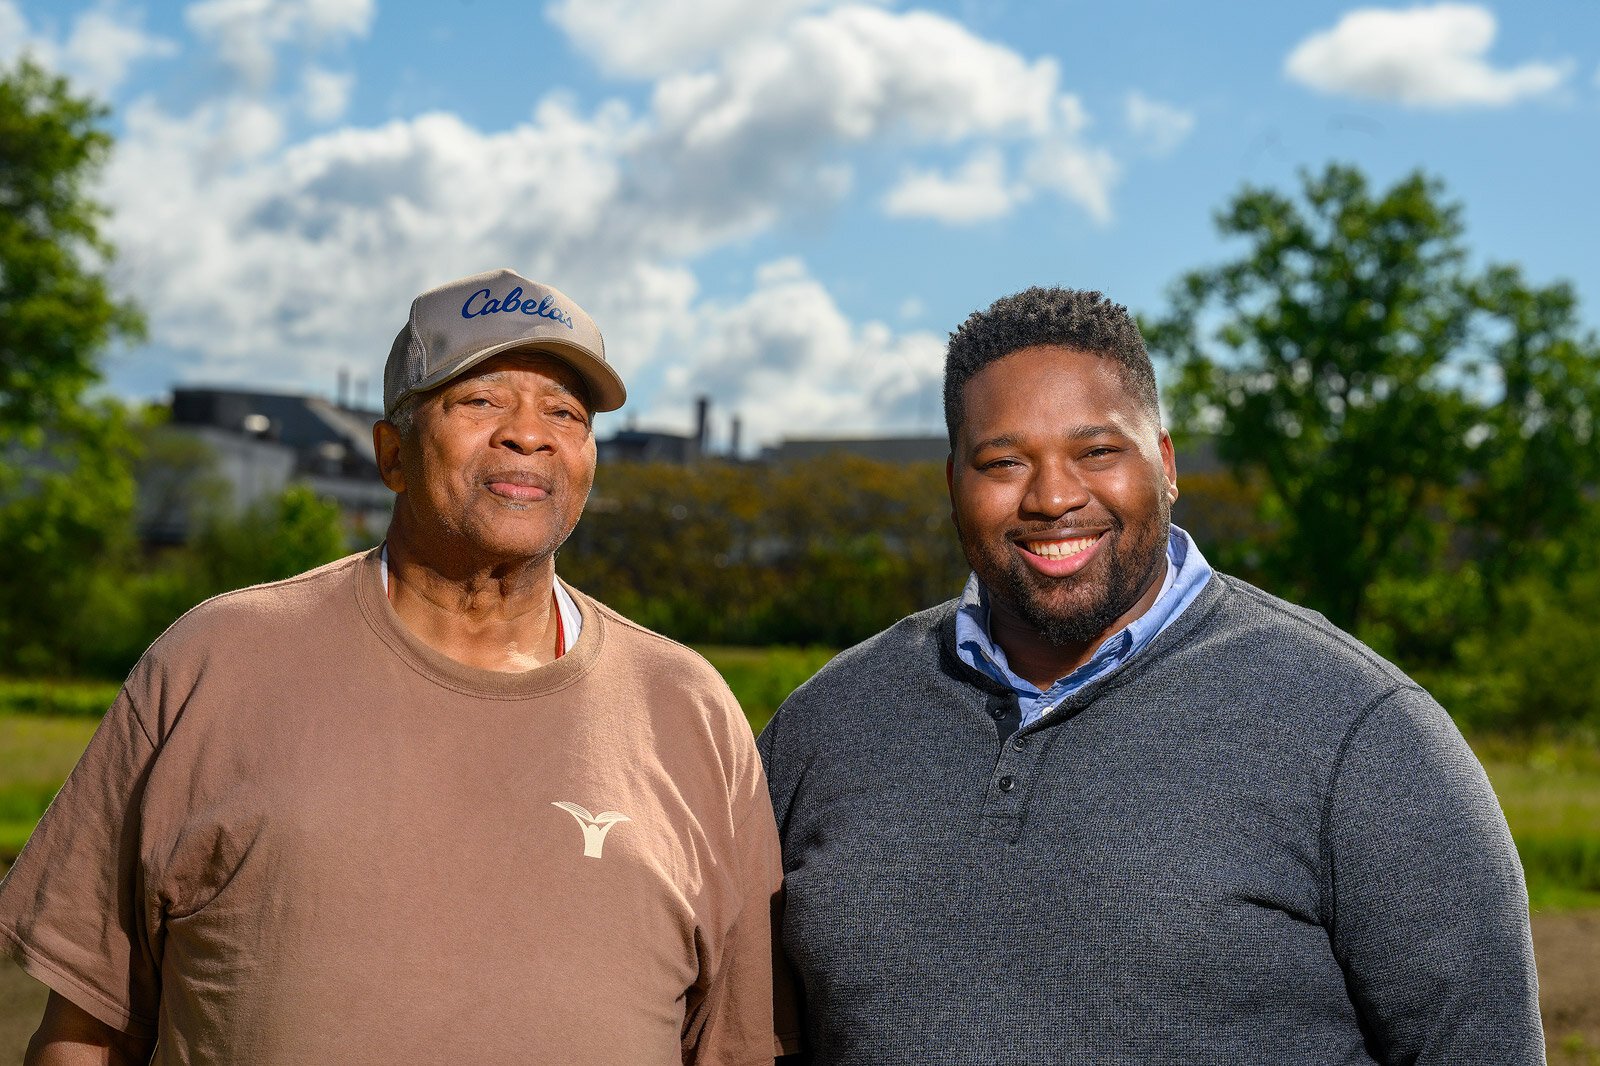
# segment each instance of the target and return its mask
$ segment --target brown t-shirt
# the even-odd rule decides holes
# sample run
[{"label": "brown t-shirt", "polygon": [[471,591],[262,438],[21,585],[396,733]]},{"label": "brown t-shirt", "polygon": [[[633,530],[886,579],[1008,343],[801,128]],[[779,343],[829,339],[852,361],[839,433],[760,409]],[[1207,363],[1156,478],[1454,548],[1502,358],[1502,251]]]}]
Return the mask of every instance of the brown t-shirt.
[{"label": "brown t-shirt", "polygon": [[570,1064],[769,1063],[773,1053],[770,914],[781,876],[773,815],[750,731],[725,683],[703,659],[577,593],[583,632],[564,657],[530,672],[504,675],[463,666],[425,646],[399,621],[382,594],[377,554],[368,552],[284,582],[221,596],[193,610],[163,635],[137,665],[75,770],[0,888],[0,939],[33,975],[105,1023],[158,1040],[157,1063],[533,1062]]}]

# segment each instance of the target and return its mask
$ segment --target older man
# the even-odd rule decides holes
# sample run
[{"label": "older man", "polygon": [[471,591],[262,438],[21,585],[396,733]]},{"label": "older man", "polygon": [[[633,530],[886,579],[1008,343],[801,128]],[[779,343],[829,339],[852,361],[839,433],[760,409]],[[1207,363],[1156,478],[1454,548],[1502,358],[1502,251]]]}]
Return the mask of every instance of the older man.
[{"label": "older man", "polygon": [[787,897],[782,940],[803,988],[808,1046],[814,1063],[1341,1063],[1530,1064],[1544,1061],[1524,885],[1507,827],[1481,768],[1443,710],[1409,678],[1323,618],[1215,571],[1168,513],[1178,491],[1172,445],[1160,423],[1154,374],[1133,321],[1097,293],[1032,289],[970,317],[949,343],[945,390],[953,518],[973,574],[960,598],[906,620],[837,658],[784,704],[760,740],[783,838]]},{"label": "older man", "polygon": [[24,967],[53,989],[30,1062],[146,1061],[198,1063],[758,1063],[772,1060],[770,906],[780,878],[770,805],[749,729],[726,686],[704,660],[555,580],[554,556],[579,519],[595,471],[594,413],[618,408],[626,396],[592,320],[564,294],[504,270],[455,281],[418,296],[389,356],[375,454],[397,502],[385,546],[285,581],[221,596],[189,612],[139,662],[70,779],[0,889],[0,934]]}]

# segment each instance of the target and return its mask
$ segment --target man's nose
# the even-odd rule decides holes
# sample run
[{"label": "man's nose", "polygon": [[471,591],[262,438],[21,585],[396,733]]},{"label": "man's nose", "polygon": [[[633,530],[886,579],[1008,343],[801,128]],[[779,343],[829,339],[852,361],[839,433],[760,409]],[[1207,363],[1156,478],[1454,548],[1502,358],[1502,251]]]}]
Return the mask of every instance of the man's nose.
[{"label": "man's nose", "polygon": [[1053,519],[1085,506],[1092,497],[1083,479],[1068,463],[1045,463],[1036,468],[1022,501],[1022,508],[1025,513]]},{"label": "man's nose", "polygon": [[521,454],[532,454],[553,449],[553,436],[547,423],[534,404],[516,403],[509,407],[496,427],[495,444]]}]

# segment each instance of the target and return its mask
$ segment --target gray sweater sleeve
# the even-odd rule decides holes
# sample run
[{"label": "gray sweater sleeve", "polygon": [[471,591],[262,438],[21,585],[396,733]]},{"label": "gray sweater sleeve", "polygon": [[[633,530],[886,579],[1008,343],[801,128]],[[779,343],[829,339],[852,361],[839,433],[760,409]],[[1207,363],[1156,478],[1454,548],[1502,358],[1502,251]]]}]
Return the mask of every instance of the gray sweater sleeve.
[{"label": "gray sweater sleeve", "polygon": [[1325,882],[1324,919],[1372,1056],[1382,1063],[1455,1064],[1542,1064],[1545,1056],[1523,873],[1507,825],[1483,769],[1446,713],[1422,690],[1408,685],[1383,698],[1353,723],[1334,769],[1323,829]]}]

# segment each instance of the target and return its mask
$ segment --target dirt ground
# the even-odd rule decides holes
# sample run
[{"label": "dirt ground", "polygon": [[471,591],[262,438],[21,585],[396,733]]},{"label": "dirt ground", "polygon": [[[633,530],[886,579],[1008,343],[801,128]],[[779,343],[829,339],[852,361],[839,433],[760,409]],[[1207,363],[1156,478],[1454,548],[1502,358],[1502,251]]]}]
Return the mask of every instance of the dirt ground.
[{"label": "dirt ground", "polygon": [[[1547,1035],[1548,1059],[1551,1066],[1600,1066],[1600,910],[1534,915],[1533,928],[1541,988],[1541,1003]],[[0,961],[0,1064],[18,1063],[44,1003],[46,991],[9,961]]]},{"label": "dirt ground", "polygon": [[1533,916],[1533,929],[1541,989],[1541,1008],[1545,1023],[1548,1062],[1553,1066],[1600,1066],[1600,909]]}]

